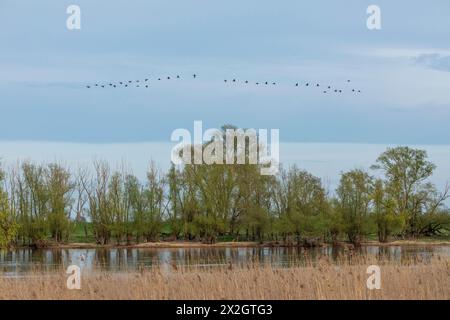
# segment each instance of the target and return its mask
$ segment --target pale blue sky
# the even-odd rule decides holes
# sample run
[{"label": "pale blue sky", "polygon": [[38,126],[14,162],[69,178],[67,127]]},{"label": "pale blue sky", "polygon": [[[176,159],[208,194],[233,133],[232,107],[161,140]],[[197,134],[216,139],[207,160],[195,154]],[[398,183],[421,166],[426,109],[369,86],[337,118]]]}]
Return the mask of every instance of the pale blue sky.
[{"label": "pale blue sky", "polygon": [[[205,127],[218,127],[226,122],[242,127],[279,128],[281,141],[316,142],[346,142],[408,144],[450,144],[450,2],[446,0],[425,1],[411,0],[282,1],[242,0],[213,1],[207,0],[49,1],[0,0],[0,140],[41,140],[83,142],[111,142],[170,141],[170,133],[177,128],[184,127],[192,130],[193,120],[203,120]],[[160,77],[179,74],[185,79],[178,81],[151,82],[150,88],[87,90],[83,84]],[[294,88],[294,82],[319,82],[349,89],[345,81],[352,78],[352,85],[363,90],[362,95],[323,95],[316,89]],[[79,4],[82,12],[82,31],[66,30],[66,9],[69,4]],[[382,31],[369,31],[366,27],[366,9],[369,4],[378,4],[382,11]],[[256,81],[277,81],[276,88],[223,84],[223,78]],[[200,76],[194,81],[190,76],[193,72]]]}]

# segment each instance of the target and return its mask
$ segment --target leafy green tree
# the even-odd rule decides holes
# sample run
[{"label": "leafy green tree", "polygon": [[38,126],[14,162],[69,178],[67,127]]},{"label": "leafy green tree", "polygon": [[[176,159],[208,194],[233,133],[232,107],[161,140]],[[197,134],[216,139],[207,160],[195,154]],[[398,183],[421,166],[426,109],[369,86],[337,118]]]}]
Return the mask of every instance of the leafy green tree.
[{"label": "leafy green tree", "polygon": [[75,190],[75,184],[72,180],[70,171],[59,164],[49,164],[46,173],[46,185],[48,192],[48,215],[49,231],[53,239],[58,242],[63,240],[68,241],[70,230],[70,216],[73,203],[73,194]]},{"label": "leafy green tree", "polygon": [[350,242],[356,245],[359,245],[364,236],[370,232],[370,207],[373,191],[373,178],[366,172],[362,170],[357,169],[341,174],[340,183],[337,190],[338,200],[338,209],[343,218],[344,230],[347,235]]},{"label": "leafy green tree", "polygon": [[326,194],[320,179],[305,171],[299,170],[295,165],[286,172],[282,170],[283,179],[285,204],[281,205],[285,208],[284,224],[288,233],[295,234],[298,244],[312,237],[321,237],[326,233],[325,216],[328,209],[328,204],[326,198]]},{"label": "leafy green tree", "polygon": [[435,168],[434,164],[427,160],[427,153],[423,150],[406,147],[398,147],[394,148],[390,148],[378,157],[376,164],[371,167],[374,169],[382,170],[385,176],[386,191],[393,200],[394,212],[399,217],[405,217],[406,223],[403,232],[405,236],[417,237],[420,233],[421,226],[419,225],[421,215],[429,215],[441,209],[444,202],[448,197],[449,188],[447,187],[443,194],[438,194],[433,184],[426,181],[432,174]]},{"label": "leafy green tree", "polygon": [[377,227],[377,232],[378,238],[380,242],[387,242],[389,237],[393,233],[401,231],[404,225],[404,221],[405,217],[400,215],[395,215],[395,202],[386,191],[383,184],[383,180],[377,179],[374,184],[373,199],[373,204],[374,216]]},{"label": "leafy green tree", "polygon": [[7,192],[3,188],[5,177],[4,171],[0,169],[0,249],[9,248],[11,244],[15,239],[18,231],[19,226],[15,220],[13,213],[10,208],[8,196]]},{"label": "leafy green tree", "polygon": [[25,225],[23,237],[28,239],[34,246],[44,246],[49,234],[49,222],[48,218],[49,214],[49,201],[50,199],[46,178],[47,171],[44,165],[36,165],[29,162],[24,162],[21,167],[21,175],[18,176],[19,192],[18,199],[21,208],[20,219]]}]

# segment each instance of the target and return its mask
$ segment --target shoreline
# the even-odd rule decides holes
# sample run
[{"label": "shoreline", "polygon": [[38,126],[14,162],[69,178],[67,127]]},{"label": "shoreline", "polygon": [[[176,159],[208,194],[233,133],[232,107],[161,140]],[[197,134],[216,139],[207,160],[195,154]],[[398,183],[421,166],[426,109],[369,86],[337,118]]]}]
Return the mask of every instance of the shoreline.
[{"label": "shoreline", "polygon": [[[287,244],[268,242],[263,243],[255,242],[219,242],[212,244],[207,244],[199,242],[179,241],[166,242],[162,241],[160,242],[151,242],[132,244],[111,244],[101,245],[93,243],[78,243],[56,244],[52,244],[36,249],[115,249],[119,248],[128,249],[177,249],[200,248],[246,248],[250,247],[259,248],[276,248],[280,247],[297,248],[314,248],[313,246],[298,245],[292,244]],[[381,246],[385,247],[392,246],[450,246],[450,240],[432,240],[428,241],[420,240],[396,240],[391,242],[383,243],[376,241],[365,241],[360,244],[361,247],[374,246]],[[326,247],[340,247],[352,250],[355,246],[350,243],[344,242],[340,242],[336,245],[324,243],[315,247],[315,248]],[[16,249],[33,248],[29,246],[19,246],[12,249]]]}]

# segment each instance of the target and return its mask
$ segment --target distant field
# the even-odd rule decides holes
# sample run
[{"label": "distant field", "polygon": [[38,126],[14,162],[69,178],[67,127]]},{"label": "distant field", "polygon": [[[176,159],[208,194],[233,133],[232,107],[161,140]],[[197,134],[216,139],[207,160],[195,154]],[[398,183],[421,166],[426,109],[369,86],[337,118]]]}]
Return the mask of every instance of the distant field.
[{"label": "distant field", "polygon": [[[54,244],[50,246],[55,247],[67,248],[74,247],[97,247],[92,230],[92,224],[88,222],[84,223],[74,223],[72,227],[72,232],[69,239],[69,243],[65,244]],[[376,234],[370,234],[363,243],[381,245],[428,245],[435,244],[446,245],[450,245],[450,234],[446,234],[441,236],[428,237],[424,237],[412,240],[401,240],[391,239],[391,241],[385,244],[378,242]],[[185,247],[189,245],[198,246],[200,242],[180,241],[163,241],[161,242],[141,243],[137,244],[132,242],[131,246],[142,247]],[[238,245],[248,245],[252,244],[256,246],[260,244],[257,242],[252,242],[247,240],[243,234],[240,238],[239,242],[235,242],[235,237],[226,235],[224,236],[219,236],[214,246],[224,246],[225,244],[230,247]],[[162,234],[170,234],[170,225],[166,223],[162,229]],[[117,245],[114,241],[108,247]],[[340,239],[345,243],[346,238]]]}]

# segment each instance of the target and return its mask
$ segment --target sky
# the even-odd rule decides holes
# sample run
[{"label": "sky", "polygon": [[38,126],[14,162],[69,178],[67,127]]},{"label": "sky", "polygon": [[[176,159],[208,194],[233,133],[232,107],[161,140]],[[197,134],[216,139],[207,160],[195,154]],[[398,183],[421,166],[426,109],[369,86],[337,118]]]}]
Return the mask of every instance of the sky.
[{"label": "sky", "polygon": [[[280,1],[252,0],[213,1],[209,0],[95,0],[43,0],[39,1],[0,0],[0,141],[42,141],[92,143],[134,143],[150,141],[170,142],[171,132],[179,127],[193,130],[193,120],[202,120],[206,128],[230,124],[247,128],[280,129],[280,139],[285,142],[316,142],[406,144],[450,144],[450,18],[450,2],[446,0],[423,1],[413,0]],[[86,89],[87,84],[116,82],[150,78],[150,88]],[[81,30],[67,30],[66,25],[66,9],[71,3],[81,7]],[[382,30],[368,30],[366,8],[374,3],[381,8]],[[321,89],[304,87],[307,82],[342,88],[343,94],[323,94]],[[180,74],[181,80],[154,81],[159,77],[173,76]],[[254,86],[257,81],[277,82],[276,86]],[[237,84],[224,84],[223,79],[239,79]],[[361,94],[350,93],[352,87],[362,90]],[[249,80],[253,85],[243,85],[243,80]]]}]

